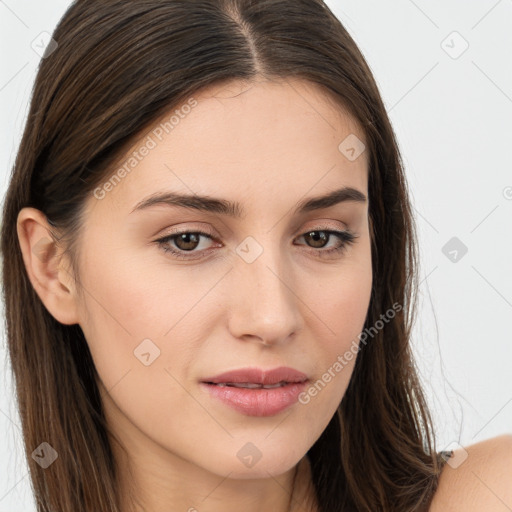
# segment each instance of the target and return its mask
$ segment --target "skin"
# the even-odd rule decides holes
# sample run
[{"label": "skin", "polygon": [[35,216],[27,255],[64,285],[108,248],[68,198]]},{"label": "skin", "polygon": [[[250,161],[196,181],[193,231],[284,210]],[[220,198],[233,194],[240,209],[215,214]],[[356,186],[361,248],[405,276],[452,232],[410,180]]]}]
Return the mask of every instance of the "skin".
[{"label": "skin", "polygon": [[[50,312],[62,323],[81,325],[98,372],[108,422],[129,453],[134,481],[130,481],[121,451],[115,449],[122,472],[122,495],[137,487],[137,498],[152,512],[196,509],[201,512],[239,510],[242,503],[246,512],[266,510],[287,511],[295,468],[301,462],[297,488],[304,490],[310,474],[306,454],[330,421],[346,391],[355,361],[355,357],[307,404],[298,403],[272,417],[252,417],[239,413],[201,391],[200,378],[251,365],[265,369],[288,365],[305,373],[313,384],[347,350],[362,330],[370,299],[372,274],[367,202],[349,201],[297,216],[292,211],[298,201],[351,185],[367,196],[367,152],[350,162],[337,147],[351,133],[364,141],[364,135],[350,118],[319,89],[304,82],[261,82],[251,83],[235,82],[204,90],[194,97],[198,105],[101,201],[92,195],[87,202],[85,226],[80,239],[80,282],[86,291],[81,298],[72,280],[70,266],[57,253],[48,266],[30,254],[30,246],[48,236],[46,219],[31,207],[20,212],[18,228],[35,287]],[[240,219],[165,205],[130,214],[135,205],[148,195],[163,190],[200,193],[240,202],[246,214]],[[190,261],[176,259],[154,243],[174,229],[211,229],[214,239],[201,238]],[[318,229],[350,230],[359,237],[341,253],[322,258],[318,252],[341,245],[335,235],[316,245],[302,234]],[[134,356],[134,350],[148,337],[161,351],[149,367]],[[235,250],[250,235],[264,250],[254,262],[248,264]],[[236,454],[249,442],[256,446],[262,458],[250,468]],[[294,496],[293,509],[303,501]],[[170,241],[175,250],[183,248]]]},{"label": "skin", "polygon": [[[306,373],[313,384],[358,340],[369,304],[372,281],[368,203],[345,202],[329,208],[295,216],[292,210],[299,201],[349,185],[367,195],[367,152],[352,162],[337,147],[351,133],[364,142],[364,135],[352,118],[331,101],[324,91],[304,82],[232,82],[194,94],[197,104],[102,200],[90,194],[79,246],[80,294],[61,248],[48,242],[49,226],[42,212],[29,207],[20,210],[17,229],[24,260],[32,285],[51,314],[61,323],[81,325],[99,375],[105,412],[113,435],[126,448],[127,456],[113,443],[114,454],[119,465],[123,512],[143,509],[134,506],[135,499],[151,512],[175,510],[207,512],[218,511],[287,511],[296,468],[297,477],[291,510],[315,510],[308,459],[305,454],[324,430],[343,397],[353,371],[355,357],[307,404],[298,403],[273,417],[249,417],[231,409],[201,391],[200,379],[228,370],[251,366],[270,368],[287,365]],[[492,484],[494,493],[512,505],[509,482],[512,453],[511,435],[469,447],[467,461],[455,469],[446,466],[430,511],[507,510],[474,475]],[[147,195],[165,190],[208,195],[240,202],[246,213],[241,219],[188,209],[158,205],[139,213],[129,213]],[[170,234],[171,227],[190,232],[211,229],[213,240],[203,237],[190,260],[178,260],[154,242]],[[316,229],[350,229],[358,238],[342,252],[323,259],[316,254],[324,249],[301,235]],[[161,352],[147,367],[133,353],[144,339],[150,339]],[[264,251],[250,264],[236,251],[250,235]],[[255,445],[262,457],[250,468],[236,456],[247,442]],[[327,248],[340,245],[335,236],[324,242]],[[35,257],[34,246],[40,251],[43,243],[47,257]],[[126,154],[141,147],[142,137]],[[183,247],[167,241],[175,250]]]},{"label": "skin", "polygon": [[438,489],[431,504],[430,512],[457,512],[461,511],[470,512],[509,512],[512,508],[512,435],[505,434],[456,449],[449,462],[444,466],[440,479]]}]

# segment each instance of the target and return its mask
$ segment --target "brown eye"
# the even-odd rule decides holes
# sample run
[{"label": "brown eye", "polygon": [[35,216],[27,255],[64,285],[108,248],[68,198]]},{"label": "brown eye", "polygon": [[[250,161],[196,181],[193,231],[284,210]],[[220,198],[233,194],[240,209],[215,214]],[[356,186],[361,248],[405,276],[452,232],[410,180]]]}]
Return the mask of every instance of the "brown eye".
[{"label": "brown eye", "polygon": [[[358,235],[348,230],[344,231],[340,231],[328,229],[319,229],[306,232],[299,238],[304,238],[308,246],[312,249],[318,249],[314,253],[322,258],[332,258],[342,254],[348,247],[349,245],[353,244]],[[337,245],[326,249],[322,249],[330,242],[332,237],[338,241]]]},{"label": "brown eye", "polygon": [[196,249],[199,243],[201,235],[198,233],[190,232],[182,233],[174,237],[175,245],[180,249],[186,251],[190,251]]},{"label": "brown eye", "polygon": [[202,253],[203,253],[209,249],[200,250],[196,250],[201,244],[201,239],[212,240],[213,242],[213,236],[209,233],[198,231],[184,231],[167,236],[155,241],[165,252],[169,253],[178,258],[185,259],[197,258]]},{"label": "brown eye", "polygon": [[[207,253],[211,252],[212,248],[203,248],[203,250],[197,250],[201,243],[201,238],[212,241],[215,240],[213,235],[209,233],[200,231],[182,231],[167,236],[156,241],[157,244],[166,252],[179,259],[188,260],[201,258]],[[311,248],[312,252],[322,258],[333,258],[336,254],[340,254],[349,247],[348,246],[354,242],[358,235],[348,231],[341,231],[326,229],[317,229],[306,232],[299,237],[306,239],[306,245]],[[326,248],[331,240],[338,243],[332,247]]]},{"label": "brown eye", "polygon": [[303,235],[306,240],[308,239],[313,242],[309,244],[311,247],[318,248],[324,247],[324,246],[329,240],[331,234],[326,234],[326,231],[311,231]]}]

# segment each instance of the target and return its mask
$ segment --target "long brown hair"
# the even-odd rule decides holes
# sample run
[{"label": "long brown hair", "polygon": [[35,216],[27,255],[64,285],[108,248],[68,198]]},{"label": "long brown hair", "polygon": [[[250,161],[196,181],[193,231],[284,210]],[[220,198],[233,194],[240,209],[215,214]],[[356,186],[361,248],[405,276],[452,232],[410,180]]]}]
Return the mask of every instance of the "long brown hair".
[{"label": "long brown hair", "polygon": [[[442,460],[436,452],[434,430],[411,352],[410,337],[415,312],[418,268],[415,228],[399,149],[376,83],[364,58],[345,28],[321,0],[77,0],[70,6],[52,35],[58,45],[40,61],[27,120],[5,200],[1,241],[8,348],[31,480],[39,512],[120,512],[116,468],[96,379],[96,371],[80,325],[63,325],[50,315],[31,285],[22,258],[16,230],[17,214],[26,205],[42,210],[54,230],[52,236],[69,254],[77,277],[76,256],[85,200],[111,173],[114,165],[139,135],[157,119],[202,88],[228,80],[301,78],[320,86],[356,119],[364,131],[369,159],[368,191],[372,246],[373,286],[364,332],[371,335],[361,346],[346,394],[326,429],[308,453],[321,512],[362,511],[426,511],[438,483]],[[29,455],[44,441],[58,452],[58,461],[43,470]],[[395,311],[384,328],[375,329],[384,312]]]}]

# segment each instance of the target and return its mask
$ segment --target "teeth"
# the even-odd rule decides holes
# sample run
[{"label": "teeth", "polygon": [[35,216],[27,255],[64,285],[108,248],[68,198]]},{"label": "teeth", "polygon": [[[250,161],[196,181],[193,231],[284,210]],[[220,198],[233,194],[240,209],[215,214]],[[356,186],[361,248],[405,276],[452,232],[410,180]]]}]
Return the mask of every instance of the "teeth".
[{"label": "teeth", "polygon": [[228,383],[229,386],[240,388],[245,388],[254,389],[263,387],[259,384],[255,383]]},{"label": "teeth", "polygon": [[284,386],[288,383],[284,382],[283,382],[272,385],[264,385],[263,388],[268,389],[270,389]]},{"label": "teeth", "polygon": [[226,386],[240,388],[257,389],[262,388],[267,389],[271,389],[281,387],[286,385],[288,383],[284,382],[281,382],[276,384],[270,385],[263,385],[255,383],[218,383],[217,386],[226,387]]}]

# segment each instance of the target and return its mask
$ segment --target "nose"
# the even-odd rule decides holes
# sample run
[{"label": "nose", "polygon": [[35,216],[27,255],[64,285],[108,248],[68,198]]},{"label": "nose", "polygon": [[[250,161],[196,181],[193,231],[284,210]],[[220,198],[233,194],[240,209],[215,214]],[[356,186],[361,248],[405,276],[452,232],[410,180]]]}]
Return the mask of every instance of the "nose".
[{"label": "nose", "polygon": [[237,259],[231,277],[231,304],[229,322],[229,328],[232,335],[238,339],[251,340],[267,346],[287,343],[300,329],[302,325],[302,318],[300,314],[301,299],[294,290],[294,283],[293,274],[290,264],[285,262],[283,257],[278,248],[272,250],[265,248],[261,255],[250,264],[242,258]]}]

